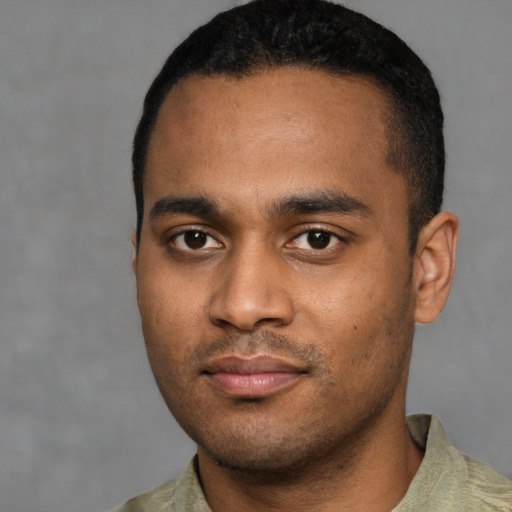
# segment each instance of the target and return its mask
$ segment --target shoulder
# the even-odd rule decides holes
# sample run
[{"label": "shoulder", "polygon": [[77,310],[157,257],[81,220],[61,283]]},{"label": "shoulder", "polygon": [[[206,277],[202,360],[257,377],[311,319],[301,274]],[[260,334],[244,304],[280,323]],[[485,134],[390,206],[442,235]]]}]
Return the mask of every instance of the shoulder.
[{"label": "shoulder", "polygon": [[177,479],[169,481],[153,489],[135,497],[111,512],[182,512],[186,510],[193,510],[196,512],[212,512],[208,506],[205,498],[197,474],[195,457],[187,465],[182,473]]},{"label": "shoulder", "polygon": [[495,471],[488,465],[460,451],[449,442],[441,422],[434,416],[419,415],[407,418],[408,428],[415,443],[426,452],[419,469],[410,486],[408,492],[401,503],[393,512],[408,512],[415,510],[426,512],[436,512],[440,510],[454,512],[512,512],[512,482]]},{"label": "shoulder", "polygon": [[174,501],[174,496],[176,485],[176,480],[171,480],[155,488],[137,496],[131,499],[121,506],[111,511],[114,512],[169,512],[169,504]]},{"label": "shoulder", "polygon": [[467,484],[468,502],[473,505],[475,511],[495,511],[512,512],[512,481],[505,477],[499,474],[486,464],[465,454],[462,454],[466,464],[467,472]]}]

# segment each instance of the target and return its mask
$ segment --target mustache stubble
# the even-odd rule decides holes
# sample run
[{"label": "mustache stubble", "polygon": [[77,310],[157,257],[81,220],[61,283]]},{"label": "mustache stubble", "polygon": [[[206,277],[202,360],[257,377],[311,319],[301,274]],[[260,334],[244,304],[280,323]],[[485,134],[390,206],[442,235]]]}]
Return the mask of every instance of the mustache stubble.
[{"label": "mustache stubble", "polygon": [[291,357],[303,362],[309,372],[313,372],[318,375],[324,375],[329,373],[328,358],[326,354],[313,343],[301,343],[290,337],[267,331],[261,331],[256,333],[244,334],[236,333],[228,334],[218,339],[198,344],[190,355],[190,361],[192,366],[199,369],[204,366],[205,362],[217,357],[228,356],[235,353],[245,356],[259,355],[261,354],[278,357]]}]

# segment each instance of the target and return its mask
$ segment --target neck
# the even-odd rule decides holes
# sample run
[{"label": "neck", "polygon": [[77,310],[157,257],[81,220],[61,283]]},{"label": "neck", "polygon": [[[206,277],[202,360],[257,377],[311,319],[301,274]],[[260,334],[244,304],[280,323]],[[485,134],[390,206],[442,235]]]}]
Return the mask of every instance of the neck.
[{"label": "neck", "polygon": [[333,450],[333,457],[311,464],[303,468],[293,468],[287,472],[242,472],[218,466],[202,449],[198,449],[199,472],[206,498],[213,512],[233,512],[241,510],[251,512],[320,511],[324,512],[341,511],[389,512],[401,501],[419,467],[423,454],[411,439],[402,413],[399,421],[380,421],[367,430],[365,435],[344,444],[350,450]]}]

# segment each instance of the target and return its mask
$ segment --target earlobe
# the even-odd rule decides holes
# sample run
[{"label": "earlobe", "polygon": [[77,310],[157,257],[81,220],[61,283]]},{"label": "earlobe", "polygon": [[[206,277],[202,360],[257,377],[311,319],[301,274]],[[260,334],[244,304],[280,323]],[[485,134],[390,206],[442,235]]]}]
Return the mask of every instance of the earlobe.
[{"label": "earlobe", "polygon": [[420,232],[416,254],[415,271],[416,298],[415,321],[419,323],[429,323],[434,321],[441,313],[446,303],[454,279],[458,236],[458,219],[452,212],[442,212],[434,217]]},{"label": "earlobe", "polygon": [[132,256],[132,260],[131,264],[133,272],[136,273],[137,259],[137,233],[135,229],[133,229],[131,233]]}]

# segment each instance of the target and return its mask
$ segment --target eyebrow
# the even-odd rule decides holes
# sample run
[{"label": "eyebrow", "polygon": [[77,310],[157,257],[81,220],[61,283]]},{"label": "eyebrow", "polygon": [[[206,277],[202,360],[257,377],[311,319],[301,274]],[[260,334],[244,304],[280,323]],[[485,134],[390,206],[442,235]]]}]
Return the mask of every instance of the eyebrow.
[{"label": "eyebrow", "polygon": [[[267,214],[273,219],[296,215],[326,214],[330,213],[341,214],[358,214],[367,215],[371,214],[371,208],[357,199],[347,194],[337,191],[322,191],[299,195],[292,195],[270,204],[267,208]],[[202,196],[168,196],[157,201],[153,206],[149,214],[150,220],[154,221],[160,218],[177,214],[187,214],[202,217],[221,217],[220,209],[215,202]]]},{"label": "eyebrow", "polygon": [[160,218],[176,214],[186,214],[207,217],[214,217],[219,216],[219,210],[214,202],[202,196],[186,197],[182,197],[168,196],[157,201],[152,208],[149,216],[151,220],[156,220]]},{"label": "eyebrow", "polygon": [[270,206],[269,210],[269,214],[272,218],[276,218],[294,215],[329,214],[329,213],[340,214],[361,214],[366,216],[372,213],[371,208],[357,199],[347,194],[337,191],[322,191],[301,195],[293,195],[285,198]]}]

